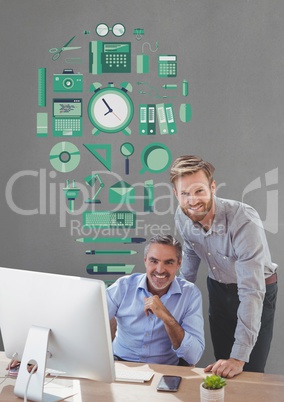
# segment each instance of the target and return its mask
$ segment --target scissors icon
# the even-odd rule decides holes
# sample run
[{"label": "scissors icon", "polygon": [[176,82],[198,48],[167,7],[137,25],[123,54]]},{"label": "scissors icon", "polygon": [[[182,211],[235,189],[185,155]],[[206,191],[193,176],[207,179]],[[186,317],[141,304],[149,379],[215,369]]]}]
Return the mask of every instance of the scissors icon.
[{"label": "scissors icon", "polygon": [[62,52],[62,51],[78,49],[82,48],[80,47],[68,47],[68,46],[75,37],[74,35],[63,47],[59,48],[53,48],[49,49],[50,54],[51,53],[54,53],[53,57],[52,55],[52,60],[57,60]]}]

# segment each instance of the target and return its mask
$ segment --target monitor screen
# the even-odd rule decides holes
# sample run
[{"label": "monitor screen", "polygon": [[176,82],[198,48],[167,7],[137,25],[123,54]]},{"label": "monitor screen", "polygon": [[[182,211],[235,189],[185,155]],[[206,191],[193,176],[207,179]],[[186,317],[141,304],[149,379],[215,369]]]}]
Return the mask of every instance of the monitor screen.
[{"label": "monitor screen", "polygon": [[82,99],[60,99],[56,98],[58,99],[53,99],[53,113],[54,117],[65,118],[76,117],[80,117],[82,114]]},{"label": "monitor screen", "polygon": [[[35,361],[39,363],[38,352],[45,348],[45,341],[41,339],[41,334],[33,330],[49,330],[47,349],[43,352],[49,356],[46,361],[46,367],[38,367],[37,373],[47,368],[64,372],[66,376],[86,378],[107,382],[115,381],[115,371],[105,286],[104,282],[100,280],[7,268],[1,267],[0,272],[0,325],[6,357],[22,361]],[[30,350],[25,345],[28,337],[32,346]],[[29,334],[32,327],[33,335]],[[21,364],[18,380],[22,368]],[[33,387],[31,381],[29,387]]]}]

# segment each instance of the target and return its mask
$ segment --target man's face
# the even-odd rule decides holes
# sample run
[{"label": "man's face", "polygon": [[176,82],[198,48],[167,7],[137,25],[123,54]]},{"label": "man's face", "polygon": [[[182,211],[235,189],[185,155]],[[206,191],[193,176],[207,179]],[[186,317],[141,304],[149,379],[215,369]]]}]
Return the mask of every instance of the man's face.
[{"label": "man's face", "polygon": [[153,243],[150,247],[147,255],[144,260],[148,282],[148,288],[151,293],[160,297],[167,292],[172,282],[173,281],[180,266],[181,261],[178,260],[176,250],[174,246]]},{"label": "man's face", "polygon": [[206,222],[213,218],[213,198],[216,188],[216,184],[214,180],[210,185],[207,177],[204,172],[201,170],[197,172],[180,178],[175,181],[175,185],[174,192],[182,210],[193,222],[208,223]]}]

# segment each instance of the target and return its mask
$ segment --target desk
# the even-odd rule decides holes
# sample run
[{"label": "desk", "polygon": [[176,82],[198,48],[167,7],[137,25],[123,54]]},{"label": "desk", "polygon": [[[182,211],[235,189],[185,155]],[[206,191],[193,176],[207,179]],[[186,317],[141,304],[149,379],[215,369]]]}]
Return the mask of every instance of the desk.
[{"label": "desk", "polygon": [[[110,384],[82,379],[74,379],[74,388],[78,393],[74,396],[67,399],[68,402],[165,402],[200,402],[199,391],[200,384],[204,375],[203,369],[154,364],[140,364],[124,362],[115,362],[124,366],[141,370],[154,370],[155,374],[151,381],[142,384],[136,383],[126,383],[118,382]],[[225,402],[284,402],[284,375],[278,375],[254,373],[241,373],[240,375],[227,381],[227,385],[225,388]],[[156,386],[158,382],[163,374],[183,376],[178,392],[173,393],[161,392],[156,392]],[[11,402],[18,402],[21,400],[13,394],[13,385],[16,381],[12,379],[7,379],[0,387],[0,401]],[[3,377],[6,373],[5,367],[9,361],[5,356],[3,352],[0,352],[0,376]],[[57,382],[63,384],[67,381],[70,385],[73,380],[56,379]]]}]

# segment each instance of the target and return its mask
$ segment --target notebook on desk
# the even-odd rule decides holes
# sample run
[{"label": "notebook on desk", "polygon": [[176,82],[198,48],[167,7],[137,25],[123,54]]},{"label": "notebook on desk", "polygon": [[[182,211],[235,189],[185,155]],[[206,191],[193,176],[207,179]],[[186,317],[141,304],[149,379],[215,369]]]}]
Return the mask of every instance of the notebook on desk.
[{"label": "notebook on desk", "polygon": [[142,370],[138,370],[135,368],[123,368],[117,367],[115,368],[116,374],[116,381],[131,382],[143,383],[144,382],[150,381],[154,374],[154,372],[149,370],[148,371]]}]

